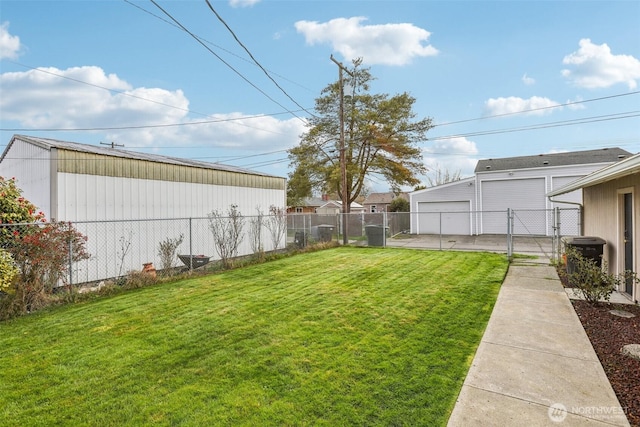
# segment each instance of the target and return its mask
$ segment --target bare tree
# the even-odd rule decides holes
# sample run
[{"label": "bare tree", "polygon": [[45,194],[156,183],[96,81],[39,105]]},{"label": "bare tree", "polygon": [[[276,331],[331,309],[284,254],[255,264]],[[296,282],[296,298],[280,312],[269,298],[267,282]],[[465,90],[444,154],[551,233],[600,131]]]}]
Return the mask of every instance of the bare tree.
[{"label": "bare tree", "polygon": [[427,174],[428,187],[432,187],[444,184],[461,180],[461,170],[451,171],[447,169],[442,169],[439,165],[430,172],[433,176]]},{"label": "bare tree", "polygon": [[258,214],[250,218],[249,223],[249,233],[251,248],[253,253],[259,255],[261,259],[264,253],[264,249],[262,239],[262,230],[264,223],[264,215],[259,206],[255,208]]},{"label": "bare tree", "polygon": [[[269,231],[273,242],[274,250],[278,249],[287,231],[287,224],[286,209],[277,207],[275,205],[271,205],[269,209],[269,214],[265,221],[265,225]],[[285,245],[286,247],[286,240]]]},{"label": "bare tree", "polygon": [[212,211],[208,216],[209,220],[209,226],[214,238],[214,246],[225,268],[229,268],[233,266],[233,260],[237,255],[238,249],[243,237],[244,218],[238,209],[238,205],[231,205],[226,215],[216,210]]}]

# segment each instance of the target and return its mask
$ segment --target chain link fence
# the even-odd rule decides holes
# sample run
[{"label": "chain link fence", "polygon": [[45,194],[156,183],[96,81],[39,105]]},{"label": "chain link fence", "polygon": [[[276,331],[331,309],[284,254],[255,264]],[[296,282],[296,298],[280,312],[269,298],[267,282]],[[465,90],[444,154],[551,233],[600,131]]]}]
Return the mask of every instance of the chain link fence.
[{"label": "chain link fence", "polygon": [[[581,235],[580,209],[529,210],[511,210],[499,212],[480,212],[358,213],[329,215],[307,214],[285,214],[243,217],[243,227],[235,256],[243,256],[283,249],[288,245],[304,247],[315,242],[344,241],[344,230],[349,244],[368,246],[400,246],[436,249],[488,250],[505,252],[510,256],[515,252],[538,252],[553,258],[561,253],[561,237]],[[141,271],[145,264],[152,263],[157,270],[195,268],[194,259],[212,261],[220,260],[212,230],[212,221],[209,217],[169,219],[112,221],[82,221],[71,224],[85,238],[86,259],[77,259],[74,245],[61,245],[60,251],[68,250],[66,257],[69,263],[66,273],[62,279],[65,284],[82,284],[123,277],[132,271]],[[0,224],[0,247],[10,252],[22,251],[20,235],[30,234],[32,229],[43,228],[44,224]],[[180,242],[169,265],[165,265],[160,249],[163,242]],[[503,233],[482,234],[483,221],[488,221],[493,228],[501,220]]]},{"label": "chain link fence", "polygon": [[[85,238],[84,246],[88,257],[79,261],[73,252],[75,247],[62,244],[55,246],[61,251],[70,250],[64,255],[69,265],[66,273],[59,284],[76,284],[91,283],[111,279],[117,280],[132,271],[141,271],[146,264],[152,264],[157,271],[195,268],[201,265],[201,260],[215,261],[220,259],[213,234],[213,219],[201,218],[106,221],[83,221],[68,223]],[[265,215],[260,217],[242,217],[242,227],[234,255],[239,257],[281,249],[286,246],[286,215]],[[0,247],[8,252],[16,254],[29,250],[35,245],[40,245],[47,237],[38,232],[43,230],[47,224],[0,224]],[[164,265],[161,248],[161,244],[169,241],[178,242],[175,257],[171,257],[169,265]],[[222,230],[230,225],[224,221],[230,218],[220,217],[218,227]],[[24,236],[37,236],[42,235],[39,239],[25,239]]]}]

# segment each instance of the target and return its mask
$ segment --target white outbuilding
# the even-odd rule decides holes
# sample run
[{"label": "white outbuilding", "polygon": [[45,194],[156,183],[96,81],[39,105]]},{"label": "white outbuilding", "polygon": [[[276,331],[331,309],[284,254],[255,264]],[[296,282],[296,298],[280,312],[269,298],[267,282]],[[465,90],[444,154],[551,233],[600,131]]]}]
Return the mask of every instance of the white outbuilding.
[{"label": "white outbuilding", "polygon": [[23,195],[45,213],[48,219],[55,221],[117,220],[203,217],[215,209],[226,211],[232,204],[238,206],[238,210],[246,214],[254,213],[257,207],[267,210],[272,205],[281,208],[286,207],[286,179],[232,166],[123,150],[116,147],[90,145],[15,134],[0,158],[0,176],[15,177]]},{"label": "white outbuilding", "polygon": [[[162,258],[159,253],[163,243],[170,239],[182,241],[176,254],[186,256],[205,255],[213,260],[218,257],[209,214],[215,211],[222,218],[234,207],[245,219],[246,224],[259,211],[264,215],[273,207],[284,213],[286,209],[286,182],[284,178],[226,165],[129,151],[110,146],[97,146],[15,134],[0,158],[0,176],[15,179],[24,196],[46,214],[47,220],[72,222],[77,230],[87,237],[87,249],[92,257],[73,266],[68,282],[83,283],[124,276],[129,271],[140,270],[143,264],[154,263],[158,268]],[[250,227],[246,225],[237,256],[247,255],[256,251],[254,242],[259,241],[259,250],[267,251],[283,247],[287,243],[282,233],[276,238],[264,227],[253,233],[260,236],[260,240],[248,235]],[[181,264],[175,258],[172,268]]]},{"label": "white outbuilding", "polygon": [[[472,177],[410,193],[411,232],[415,234],[455,234],[460,235],[507,234],[507,213],[509,209],[521,215],[513,221],[513,233],[529,235],[552,235],[554,216],[550,213],[555,206],[566,209],[567,215],[563,220],[565,227],[564,234],[579,234],[580,220],[577,210],[582,202],[581,192],[575,191],[564,195],[556,200],[548,200],[546,194],[592,172],[631,156],[630,152],[616,148],[480,160]],[[569,217],[569,210],[573,211]]]}]

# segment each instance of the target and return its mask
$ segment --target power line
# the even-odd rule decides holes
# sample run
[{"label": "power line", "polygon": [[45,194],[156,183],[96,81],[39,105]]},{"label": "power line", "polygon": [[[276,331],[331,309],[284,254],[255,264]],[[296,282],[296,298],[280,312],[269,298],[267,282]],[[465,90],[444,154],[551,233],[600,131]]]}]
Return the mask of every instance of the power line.
[{"label": "power line", "polygon": [[196,35],[190,31],[185,27],[176,19],[159,5],[155,0],[150,0],[153,4],[179,26],[182,30],[188,34],[231,70],[246,82],[257,90],[267,98],[287,112],[306,124],[306,121],[274,99],[247,78],[210,48]]},{"label": "power line", "polygon": [[563,107],[567,106],[576,105],[592,102],[632,95],[640,94],[640,91],[636,91],[625,93],[579,101],[574,101],[550,106],[535,108],[524,110],[481,117],[443,123],[434,125],[433,127],[445,126],[455,124],[501,117],[538,111]]},{"label": "power line", "polygon": [[464,137],[479,136],[498,134],[540,129],[592,123],[606,121],[631,118],[640,116],[640,111],[632,111],[630,112],[620,113],[569,120],[563,121],[553,122],[535,125],[512,128],[482,131],[428,138],[429,141]]},{"label": "power line", "polygon": [[[168,20],[140,6],[133,3],[128,0],[122,0],[126,3],[148,14],[153,17],[162,21],[176,28],[181,29],[179,26]],[[215,47],[220,50],[241,60],[250,64],[255,65],[255,64],[243,57],[235,53],[200,36],[198,36],[200,39],[210,45]],[[310,92],[314,92],[314,91],[301,84],[273,71],[268,70],[270,74]]]},{"label": "power line", "polygon": [[[29,131],[34,132],[61,132],[84,131],[128,130],[149,129],[156,128],[181,127],[195,125],[218,123],[234,122],[242,120],[246,120],[288,114],[288,112],[279,112],[281,113],[260,114],[256,115],[219,119],[205,120],[201,121],[151,125],[138,125],[124,126],[102,127],[80,128],[0,128],[0,131],[23,132]],[[240,123],[238,123],[239,125],[266,132],[277,134],[279,133],[268,130],[255,127]]]},{"label": "power line", "polygon": [[225,21],[212,6],[209,0],[205,0],[207,4],[211,11],[215,14],[218,19],[227,29],[231,34],[236,41],[245,51],[253,61],[264,73],[276,86],[278,89],[300,108],[309,114],[315,116],[314,114],[309,112],[290,96],[271,76],[267,71],[248,49],[239,39],[235,33]]}]

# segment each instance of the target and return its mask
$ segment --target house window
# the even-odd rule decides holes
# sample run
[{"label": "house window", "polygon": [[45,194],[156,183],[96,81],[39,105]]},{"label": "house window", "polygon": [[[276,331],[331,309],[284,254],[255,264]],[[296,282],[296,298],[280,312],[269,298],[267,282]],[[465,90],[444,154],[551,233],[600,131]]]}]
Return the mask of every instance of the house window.
[{"label": "house window", "polygon": [[303,207],[296,207],[295,210],[296,213],[303,213]]},{"label": "house window", "polygon": [[376,205],[371,205],[370,210],[371,213],[375,213],[376,211]]}]

